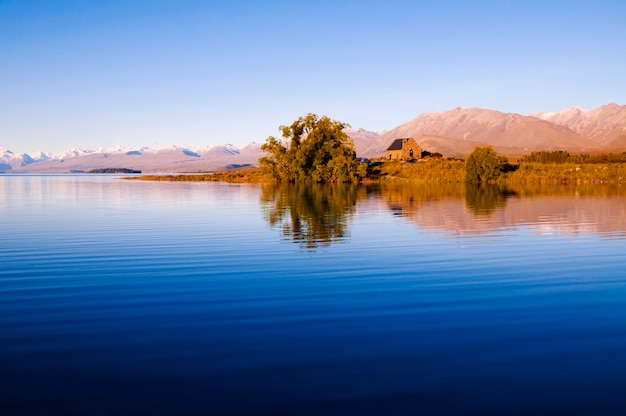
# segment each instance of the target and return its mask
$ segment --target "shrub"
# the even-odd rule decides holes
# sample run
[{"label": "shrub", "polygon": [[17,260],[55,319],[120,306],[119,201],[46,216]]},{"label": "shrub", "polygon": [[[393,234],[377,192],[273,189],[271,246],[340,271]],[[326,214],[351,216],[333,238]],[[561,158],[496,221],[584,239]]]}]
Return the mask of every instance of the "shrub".
[{"label": "shrub", "polygon": [[466,182],[475,183],[487,182],[497,179],[503,172],[507,164],[507,160],[504,156],[499,156],[495,151],[492,146],[488,146],[484,147],[476,147],[473,152],[468,155],[465,164]]}]

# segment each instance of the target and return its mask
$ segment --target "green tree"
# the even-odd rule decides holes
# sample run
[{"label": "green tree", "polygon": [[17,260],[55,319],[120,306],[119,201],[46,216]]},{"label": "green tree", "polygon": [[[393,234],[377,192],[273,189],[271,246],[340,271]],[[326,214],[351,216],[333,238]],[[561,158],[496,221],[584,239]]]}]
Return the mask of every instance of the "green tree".
[{"label": "green tree", "polygon": [[353,143],[343,130],[349,125],[331,119],[325,116],[321,118],[314,114],[309,114],[305,117],[301,117],[288,126],[281,126],[282,140],[271,136],[267,140],[260,148],[269,155],[259,159],[260,167],[278,181],[299,182],[311,181],[316,182],[354,182],[366,174],[367,166],[356,160],[356,155]]},{"label": "green tree", "polygon": [[465,164],[466,178],[466,182],[473,183],[477,183],[486,182],[497,179],[504,170],[507,164],[507,160],[504,156],[499,156],[495,151],[492,146],[487,146],[485,147],[477,147],[467,156]]}]

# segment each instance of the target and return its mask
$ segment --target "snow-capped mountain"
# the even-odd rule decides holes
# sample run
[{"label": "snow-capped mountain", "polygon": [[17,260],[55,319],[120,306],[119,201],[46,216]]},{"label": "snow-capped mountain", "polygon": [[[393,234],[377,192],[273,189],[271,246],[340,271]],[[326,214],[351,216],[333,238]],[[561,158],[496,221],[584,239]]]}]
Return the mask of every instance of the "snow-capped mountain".
[{"label": "snow-capped mountain", "polygon": [[212,146],[196,147],[181,145],[172,145],[157,149],[145,147],[133,148],[118,146],[108,149],[71,149],[65,152],[55,153],[36,152],[31,154],[16,154],[8,150],[0,149],[0,172],[25,173],[56,173],[79,172],[105,168],[128,168],[137,169],[147,172],[201,172],[219,169],[233,165],[256,164],[263,153],[260,149],[260,144],[252,143],[246,146],[240,147],[229,144]]},{"label": "snow-capped mountain", "polygon": [[0,172],[1,172],[28,165],[29,164],[34,163],[40,160],[45,160],[46,155],[42,154],[38,154],[33,157],[27,153],[17,154],[9,150],[0,147]]},{"label": "snow-capped mountain", "polygon": [[79,148],[75,149],[70,149],[63,152],[46,152],[38,151],[30,153],[15,153],[9,150],[0,148],[0,173],[25,167],[32,164],[57,160],[62,160],[80,157],[91,154],[103,152],[101,148],[96,150]]}]

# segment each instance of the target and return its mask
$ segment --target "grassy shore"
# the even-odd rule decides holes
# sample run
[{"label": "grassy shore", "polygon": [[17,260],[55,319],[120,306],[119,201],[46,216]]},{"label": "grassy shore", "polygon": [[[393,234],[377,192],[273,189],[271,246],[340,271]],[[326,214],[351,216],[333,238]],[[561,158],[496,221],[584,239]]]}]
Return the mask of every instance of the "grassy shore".
[{"label": "grassy shore", "polygon": [[425,183],[465,183],[465,166],[464,161],[457,159],[433,158],[426,158],[412,163],[408,163],[400,161],[384,161],[381,165],[373,166],[368,169],[367,181],[395,181]]},{"label": "grassy shore", "polygon": [[[519,164],[511,164],[496,182],[500,184],[543,184],[547,185],[566,184],[593,184],[600,183],[615,184],[626,183],[626,163],[552,163],[524,162]],[[465,164],[463,160],[438,158],[426,159],[409,164],[404,162],[388,161],[373,169],[368,177],[368,181],[398,181],[441,184],[446,183],[465,183]]]},{"label": "grassy shore", "polygon": [[[524,162],[510,165],[506,172],[496,181],[500,184],[541,184],[545,185],[568,184],[626,184],[626,163],[555,163]],[[427,158],[410,163],[399,161],[379,161],[368,168],[368,176],[361,181],[365,183],[403,182],[418,183],[449,184],[465,183],[465,164],[463,160],[442,158]],[[267,183],[272,182],[272,178],[262,173],[260,169],[255,167],[245,167],[206,174],[147,175],[125,178],[136,180],[163,181],[209,182],[254,183]]]},{"label": "grassy shore", "polygon": [[626,183],[626,163],[588,163],[578,164],[566,163],[562,164],[552,163],[521,163],[515,171],[505,174],[503,178],[506,182],[517,183],[526,183],[530,184],[535,183],[553,184],[574,183],[583,184],[606,183]]},{"label": "grassy shore", "polygon": [[261,172],[260,168],[254,167],[245,167],[234,169],[221,171],[212,173],[200,174],[187,174],[165,175],[145,175],[133,177],[128,177],[122,178],[129,180],[162,181],[173,182],[219,182],[242,183],[267,183],[272,182],[271,178]]}]

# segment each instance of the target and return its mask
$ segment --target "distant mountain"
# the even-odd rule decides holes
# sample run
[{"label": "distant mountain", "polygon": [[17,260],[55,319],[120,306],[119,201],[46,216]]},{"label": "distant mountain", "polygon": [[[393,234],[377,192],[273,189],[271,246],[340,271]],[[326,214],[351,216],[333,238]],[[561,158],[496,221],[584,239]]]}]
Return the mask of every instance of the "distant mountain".
[{"label": "distant mountain", "polygon": [[463,156],[470,152],[477,145],[492,145],[500,152],[510,154],[523,154],[538,150],[591,151],[601,149],[602,145],[568,128],[539,118],[476,108],[469,109],[459,108],[440,113],[428,112],[385,133],[368,147],[360,151],[367,156],[382,155],[387,147],[395,138],[406,137],[413,137],[428,151],[441,153],[447,156]]},{"label": "distant mountain", "polygon": [[0,148],[0,171],[4,171],[13,169],[13,166],[20,166],[21,160],[18,161],[16,155],[12,152],[3,148]]},{"label": "distant mountain", "polygon": [[[13,171],[21,171],[25,170],[27,166],[44,162],[53,161],[63,161],[67,159],[77,158],[92,154],[97,154],[105,152],[103,149],[84,149],[80,148],[67,150],[63,152],[43,152],[39,151],[28,154],[26,153],[17,154],[11,151],[0,148],[0,172]],[[106,151],[110,153],[118,153],[124,150],[119,147]]]},{"label": "distant mountain", "polygon": [[[0,172],[10,171],[10,170],[24,166],[33,163],[37,162],[39,160],[25,153],[17,154],[9,150],[0,147]],[[39,157],[46,158],[43,154]],[[48,159],[41,159],[46,160]]]},{"label": "distant mountain", "polygon": [[601,145],[606,148],[626,148],[626,106],[621,106],[615,103],[611,103],[592,110],[586,110],[576,107],[556,113],[538,113],[530,114],[533,116],[567,128]]},{"label": "distant mountain", "polygon": [[372,144],[376,140],[380,137],[380,133],[368,131],[361,128],[348,128],[344,130],[353,141],[357,151],[361,149],[366,148]]},{"label": "distant mountain", "polygon": [[[584,110],[576,107],[556,113],[535,113],[529,116],[476,108],[466,109],[461,107],[441,113],[430,112],[422,114],[410,121],[385,132],[373,132],[357,128],[349,128],[345,131],[353,141],[359,156],[372,157],[383,156],[387,147],[397,138],[412,137],[426,150],[439,153],[449,157],[463,157],[472,151],[475,146],[493,145],[499,153],[510,155],[520,155],[539,150],[565,150],[573,152],[614,151],[626,151],[626,107],[613,103],[590,110]],[[73,171],[87,171],[95,169],[136,169],[145,172],[202,172],[249,164],[256,165],[263,155],[258,142],[241,147],[226,144],[217,146],[193,147],[174,145],[158,149],[117,147],[110,149],[73,149],[60,153],[45,153],[19,154],[0,148],[0,172],[49,173],[65,173]]]},{"label": "distant mountain", "polygon": [[256,164],[259,158],[264,156],[259,144],[252,143],[243,147],[238,147],[231,145],[210,146],[197,148],[175,145],[158,149],[144,148],[135,149],[119,147],[106,150],[73,150],[55,155],[45,154],[36,160],[31,160],[27,154],[16,155],[8,151],[0,152],[0,171],[16,173],[52,173],[85,172],[96,169],[134,169],[146,172],[204,172],[223,169],[231,166],[249,164]]},{"label": "distant mountain", "polygon": [[[46,155],[49,160],[59,160],[72,158],[85,156],[90,154],[94,154],[101,153],[105,152],[103,149],[92,149],[76,148],[67,150],[61,153],[41,153],[42,155]],[[107,151],[107,152],[112,153],[118,153],[122,152],[124,148],[118,147]]]}]

